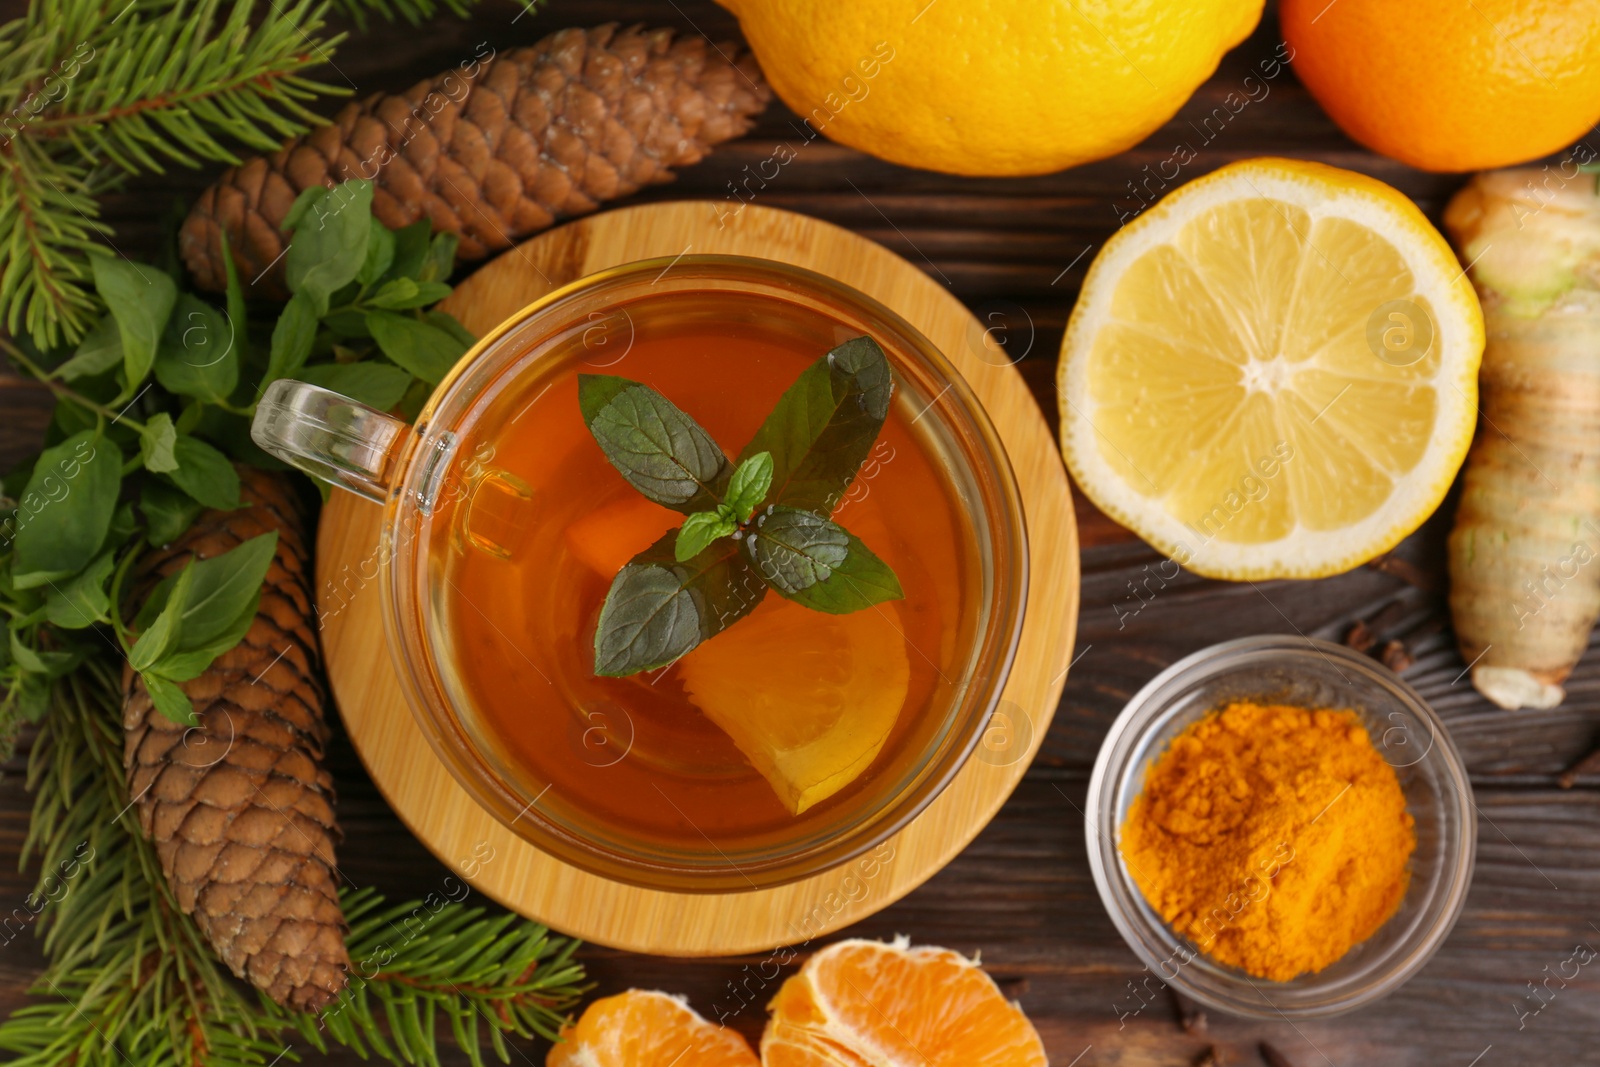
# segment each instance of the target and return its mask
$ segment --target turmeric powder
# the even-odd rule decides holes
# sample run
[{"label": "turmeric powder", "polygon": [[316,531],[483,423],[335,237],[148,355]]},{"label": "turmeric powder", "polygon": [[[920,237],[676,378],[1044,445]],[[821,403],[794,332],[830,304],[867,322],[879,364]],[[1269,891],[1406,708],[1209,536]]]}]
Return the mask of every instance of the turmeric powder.
[{"label": "turmeric powder", "polygon": [[1237,702],[1189,726],[1153,764],[1121,830],[1120,851],[1144,897],[1169,925],[1212,959],[1259,977],[1282,981],[1327,967],[1377,930],[1397,908],[1405,892],[1416,833],[1395,772],[1375,748],[1354,712]]}]

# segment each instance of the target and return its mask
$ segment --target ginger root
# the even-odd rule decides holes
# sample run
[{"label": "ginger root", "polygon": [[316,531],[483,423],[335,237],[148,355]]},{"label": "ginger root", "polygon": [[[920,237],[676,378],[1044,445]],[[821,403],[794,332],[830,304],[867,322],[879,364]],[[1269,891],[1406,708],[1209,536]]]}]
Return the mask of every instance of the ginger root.
[{"label": "ginger root", "polygon": [[1472,685],[1501,708],[1553,708],[1566,696],[1561,685],[1581,657],[1600,611],[1600,194],[1596,177],[1568,160],[1557,166],[1480,173],[1451,201],[1444,224],[1472,277],[1483,306],[1488,341],[1479,378],[1483,417],[1465,470],[1464,489],[1449,542],[1450,602],[1459,649],[1472,668]]}]

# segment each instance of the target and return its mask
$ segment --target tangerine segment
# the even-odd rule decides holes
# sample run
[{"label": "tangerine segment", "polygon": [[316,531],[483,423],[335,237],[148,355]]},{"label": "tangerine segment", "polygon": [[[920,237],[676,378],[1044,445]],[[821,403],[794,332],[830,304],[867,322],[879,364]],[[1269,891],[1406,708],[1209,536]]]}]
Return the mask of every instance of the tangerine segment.
[{"label": "tangerine segment", "polygon": [[633,557],[656,542],[662,535],[683,522],[683,516],[638,494],[630,488],[615,500],[591,512],[569,526],[564,535],[571,554],[609,582]]},{"label": "tangerine segment", "polygon": [[562,1039],[548,1053],[545,1067],[761,1067],[758,1059],[740,1034],[708,1022],[688,1007],[683,999],[655,991],[632,990],[591,1003],[576,1024],[562,1029]]},{"label": "tangerine segment", "polygon": [[932,947],[910,948],[903,937],[890,944],[860,940],[838,942],[811,957],[799,973],[786,982],[769,1007],[770,1017],[761,1042],[763,1067],[1044,1067],[1048,1062],[1039,1035],[1017,1005],[1006,1000],[991,978],[973,962],[949,950]]},{"label": "tangerine segment", "polygon": [[679,662],[684,687],[691,701],[727,734],[791,812],[797,815],[849,785],[869,767],[887,740],[905,702],[910,679],[906,642],[895,605],[887,602],[846,615],[822,614],[771,594],[751,615],[684,656]]}]

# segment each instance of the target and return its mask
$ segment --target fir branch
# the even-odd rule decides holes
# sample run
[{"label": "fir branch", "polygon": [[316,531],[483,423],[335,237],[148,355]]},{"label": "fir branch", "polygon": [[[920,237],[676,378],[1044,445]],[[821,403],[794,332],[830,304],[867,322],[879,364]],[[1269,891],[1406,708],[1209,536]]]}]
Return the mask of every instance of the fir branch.
[{"label": "fir branch", "polygon": [[344,996],[320,1016],[293,1013],[249,992],[226,973],[170,893],[151,844],[143,836],[123,785],[120,681],[107,661],[91,660],[55,685],[52,707],[30,757],[29,780],[36,802],[24,853],[41,861],[41,879],[19,915],[0,920],[0,936],[12,939],[35,914],[50,964],[31,991],[38,999],[0,1024],[0,1045],[20,1067],[126,1067],[258,1067],[301,1059],[295,1038],[322,1052],[335,1044],[400,1065],[438,1067],[439,1018],[475,1065],[483,1063],[484,1038],[502,1062],[511,1062],[507,1035],[552,1037],[582,989],[583,969],[571,959],[577,943],[511,915],[485,919],[483,909],[437,900],[389,906],[370,889],[343,893],[351,958],[360,961]]},{"label": "fir branch", "polygon": [[417,25],[436,16],[442,8],[459,17],[467,17],[479,0],[334,0],[334,9],[352,21],[363,32],[367,27],[369,16],[375,14],[387,21],[403,20],[412,25]]},{"label": "fir branch", "polygon": [[237,0],[219,22],[220,0],[32,0],[27,16],[0,27],[0,321],[11,334],[27,333],[41,349],[80,340],[101,305],[89,285],[88,253],[111,231],[100,222],[96,197],[134,173],[163,171],[165,163],[239,162],[230,143],[266,150],[322,121],[306,106],[312,99],[344,91],[303,77],[304,70],[327,61],[344,35],[321,39],[326,3],[304,0],[285,6],[273,2],[258,16],[252,0]]}]

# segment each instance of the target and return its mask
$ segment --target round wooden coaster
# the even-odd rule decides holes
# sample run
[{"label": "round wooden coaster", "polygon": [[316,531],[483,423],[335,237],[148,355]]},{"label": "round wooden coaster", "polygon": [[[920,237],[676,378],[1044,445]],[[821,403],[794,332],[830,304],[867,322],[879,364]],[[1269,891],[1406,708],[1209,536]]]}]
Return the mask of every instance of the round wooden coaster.
[{"label": "round wooden coaster", "polygon": [[1032,760],[1060,698],[1074,642],[1079,590],[1078,544],[1068,482],[1054,439],[1019,373],[960,301],[914,266],[869,240],[799,214],[749,205],[734,215],[715,202],[674,202],[613,210],[551,230],[496,258],[458,287],[444,306],[480,337],[549,290],[606,267],[647,258],[702,253],[749,255],[800,265],[855,287],[900,313],[923,332],[958,368],[985,406],[1007,448],[1025,502],[1030,553],[1030,582],[1025,625],[995,726],[954,781],[914,822],[873,853],[834,870],[777,889],[710,895],[650,891],[600,878],[557,861],[516,836],[471,800],[419,736],[386,647],[375,564],[381,507],[337,490],[323,512],[318,538],[317,575],[327,673],[348,733],[378,787],[412,833],[477,889],[515,911],[565,933],[616,948],[667,955],[712,955],[757,952],[822,936],[884,908],[928,879],[972,840],[1004,802]]}]

